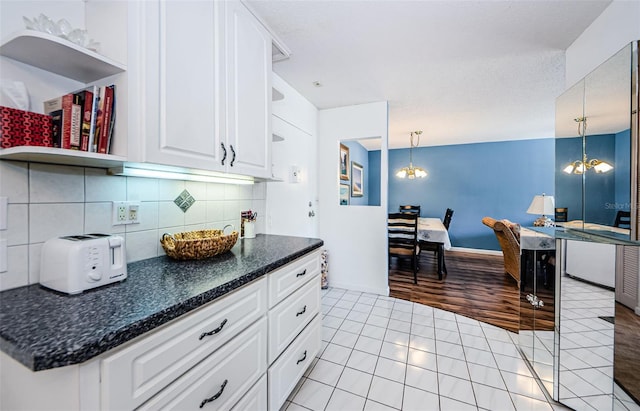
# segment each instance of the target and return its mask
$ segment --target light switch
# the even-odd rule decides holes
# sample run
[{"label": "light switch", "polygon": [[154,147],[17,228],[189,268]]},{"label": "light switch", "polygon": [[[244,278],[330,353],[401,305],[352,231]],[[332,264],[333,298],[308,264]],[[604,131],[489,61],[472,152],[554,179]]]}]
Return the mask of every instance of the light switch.
[{"label": "light switch", "polygon": [[0,239],[0,273],[5,272],[9,269],[7,267],[8,263],[7,262],[8,258],[7,239]]},{"label": "light switch", "polygon": [[8,197],[4,196],[3,196],[1,197],[0,198],[0,230],[6,230],[8,225],[7,226],[8,214]]}]

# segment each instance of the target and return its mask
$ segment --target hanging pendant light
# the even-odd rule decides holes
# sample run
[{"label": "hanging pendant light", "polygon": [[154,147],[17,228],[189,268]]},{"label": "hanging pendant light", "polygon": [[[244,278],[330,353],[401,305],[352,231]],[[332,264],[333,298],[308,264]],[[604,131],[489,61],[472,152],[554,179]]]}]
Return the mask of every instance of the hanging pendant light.
[{"label": "hanging pendant light", "polygon": [[[397,171],[396,176],[400,178],[409,178],[407,179],[424,178],[429,174],[422,168],[413,166],[412,161],[412,150],[415,145],[416,148],[419,144],[420,136],[422,133],[422,131],[415,131],[410,133],[410,162],[408,167],[404,167]],[[414,146],[414,134],[417,138],[417,142]]]},{"label": "hanging pendant light", "polygon": [[[597,173],[605,173],[615,168],[611,164],[605,161],[594,159],[589,160],[585,152],[583,158],[572,162],[563,169],[563,172],[570,174],[576,174],[581,175],[587,170],[593,169]],[[578,124],[578,134],[584,139],[586,134],[587,118],[585,117],[582,117],[574,119]]]}]

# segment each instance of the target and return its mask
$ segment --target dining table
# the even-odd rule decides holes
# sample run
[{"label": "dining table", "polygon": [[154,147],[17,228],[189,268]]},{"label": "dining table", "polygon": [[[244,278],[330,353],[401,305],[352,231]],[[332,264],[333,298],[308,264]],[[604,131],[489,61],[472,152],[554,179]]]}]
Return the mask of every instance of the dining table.
[{"label": "dining table", "polygon": [[437,256],[438,274],[439,280],[442,280],[443,274],[446,271],[444,259],[444,250],[451,250],[451,244],[447,228],[444,225],[440,218],[419,217],[418,220],[418,232],[417,236],[419,241],[422,241],[436,244],[438,248]]}]

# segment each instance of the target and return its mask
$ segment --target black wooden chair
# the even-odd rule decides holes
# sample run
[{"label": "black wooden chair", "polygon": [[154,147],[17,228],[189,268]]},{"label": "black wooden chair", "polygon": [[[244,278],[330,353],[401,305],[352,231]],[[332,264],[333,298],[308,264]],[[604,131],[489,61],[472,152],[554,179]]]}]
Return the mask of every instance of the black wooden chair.
[{"label": "black wooden chair", "polygon": [[[442,264],[442,269],[445,274],[447,273],[445,260],[444,257],[444,249],[441,244],[422,240],[420,240],[419,245],[421,250],[433,251],[436,258],[441,258]],[[447,208],[443,221],[443,224],[448,232],[454,211],[453,209]],[[439,256],[438,253],[442,253],[442,256]]]},{"label": "black wooden chair", "polygon": [[622,228],[626,228],[630,229],[631,227],[631,215],[630,211],[623,211],[621,210],[617,212],[614,224],[614,227]]},{"label": "black wooden chair", "polygon": [[399,208],[399,212],[402,213],[412,213],[416,214],[420,217],[421,210],[421,206],[419,205],[400,205]]},{"label": "black wooden chair", "polygon": [[420,251],[417,238],[418,224],[418,214],[412,213],[389,213],[388,218],[388,252],[389,266],[391,266],[391,260],[393,256],[399,259],[410,259],[414,277],[414,284],[417,284],[418,258]]},{"label": "black wooden chair", "polygon": [[555,222],[567,222],[568,220],[568,208],[564,207],[562,208],[555,208],[555,214],[554,218]]}]

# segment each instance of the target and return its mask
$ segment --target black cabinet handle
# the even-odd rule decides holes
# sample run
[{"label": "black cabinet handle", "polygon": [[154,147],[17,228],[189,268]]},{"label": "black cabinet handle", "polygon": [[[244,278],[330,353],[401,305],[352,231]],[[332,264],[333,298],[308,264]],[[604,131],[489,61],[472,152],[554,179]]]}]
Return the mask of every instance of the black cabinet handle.
[{"label": "black cabinet handle", "polygon": [[296,317],[305,313],[306,311],[306,305],[305,305],[302,310],[301,312],[297,312]]},{"label": "black cabinet handle", "polygon": [[199,338],[199,340],[201,340],[205,337],[210,336],[216,334],[221,331],[227,322],[227,319],[225,318],[220,325],[220,326],[213,330],[208,332],[202,333]]},{"label": "black cabinet handle", "polygon": [[221,143],[221,147],[223,151],[223,157],[221,161],[221,165],[224,165],[227,155],[227,151],[225,146],[224,143]]},{"label": "black cabinet handle", "polygon": [[233,145],[230,145],[230,147],[232,154],[232,159],[230,165],[232,167],[233,167],[236,157],[236,153],[233,147]]},{"label": "black cabinet handle", "polygon": [[305,350],[302,358],[298,360],[296,364],[300,364],[298,363],[302,362],[306,360],[307,353],[307,350]]},{"label": "black cabinet handle", "polygon": [[214,401],[221,396],[228,382],[229,381],[225,379],[218,393],[209,398],[204,399],[201,403],[199,408],[203,408],[207,403]]},{"label": "black cabinet handle", "polygon": [[306,274],[306,269],[303,270],[303,271],[297,274],[296,273],[296,277],[298,277],[302,276]]}]

